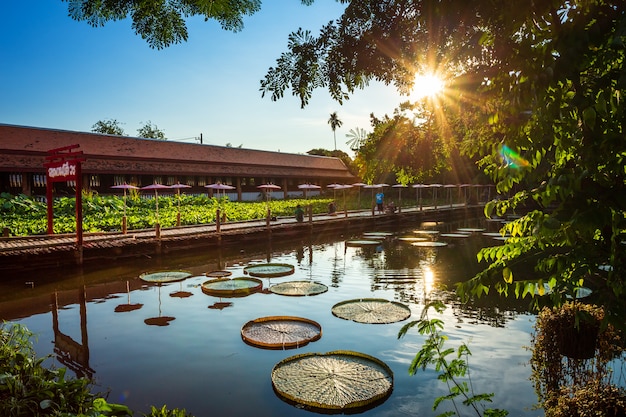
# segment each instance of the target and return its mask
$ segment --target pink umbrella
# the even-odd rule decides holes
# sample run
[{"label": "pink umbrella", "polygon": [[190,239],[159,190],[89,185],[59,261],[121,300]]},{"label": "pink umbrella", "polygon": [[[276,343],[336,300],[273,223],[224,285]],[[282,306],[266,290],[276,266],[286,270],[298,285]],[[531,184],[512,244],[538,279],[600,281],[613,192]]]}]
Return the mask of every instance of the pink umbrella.
[{"label": "pink umbrella", "polygon": [[215,190],[218,190],[218,199],[219,197],[219,192],[221,189],[223,198],[225,195],[225,190],[231,190],[236,189],[236,187],[225,184],[219,183],[213,183],[215,184],[205,185],[206,189],[207,188]]},{"label": "pink umbrella", "polygon": [[154,190],[155,194],[156,210],[156,220],[157,224],[159,222],[158,205],[158,189],[167,189],[171,188],[165,185],[154,183],[154,184],[146,186],[141,188],[141,190]]},{"label": "pink umbrella", "polygon": [[420,210],[422,210],[422,194],[421,192],[422,188],[427,188],[430,186],[423,184],[416,184],[412,187],[415,188],[417,193],[417,199],[418,205]]},{"label": "pink umbrella", "polygon": [[360,182],[356,182],[358,183],[353,183],[352,186],[359,187],[358,200],[358,207],[360,211],[361,205],[361,187],[367,186],[367,184]]},{"label": "pink umbrella", "polygon": [[177,201],[178,205],[177,210],[178,208],[177,217],[177,226],[180,226],[180,189],[183,188],[190,188],[192,187],[186,184],[181,184],[179,181],[178,183],[171,186],[169,187],[177,190]]},{"label": "pink umbrella", "polygon": [[307,190],[319,189],[322,187],[317,185],[311,184],[301,184],[297,186],[299,187],[298,188],[303,190],[305,200],[307,197]]},{"label": "pink umbrella", "polygon": [[276,190],[280,190],[281,188],[280,186],[273,184],[270,183],[266,184],[262,184],[256,187],[263,190],[266,192],[268,202],[271,196],[271,191]]},{"label": "pink umbrella", "polygon": [[334,190],[342,190],[343,198],[343,203],[344,211],[347,217],[347,212],[345,196],[345,190],[354,187],[351,185],[345,184],[341,184],[335,187],[334,186]]},{"label": "pink umbrella", "polygon": [[401,212],[402,202],[401,189],[404,188],[408,187],[407,186],[403,184],[395,184],[391,187],[394,188],[398,188],[399,196],[399,202],[398,207]]},{"label": "pink umbrella", "polygon": [[124,193],[123,195],[124,207],[123,212],[123,216],[126,217],[126,190],[129,189],[138,189],[140,188],[129,184],[124,184],[117,185],[110,187],[113,189],[123,189]]}]

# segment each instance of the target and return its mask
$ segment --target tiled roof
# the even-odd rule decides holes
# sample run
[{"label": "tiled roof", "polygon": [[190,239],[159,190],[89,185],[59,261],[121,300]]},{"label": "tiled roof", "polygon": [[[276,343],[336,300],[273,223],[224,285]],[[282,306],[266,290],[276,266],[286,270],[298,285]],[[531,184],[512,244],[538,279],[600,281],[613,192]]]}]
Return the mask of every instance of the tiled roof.
[{"label": "tiled roof", "polygon": [[82,171],[97,173],[119,173],[134,174],[158,172],[159,174],[184,175],[224,175],[329,178],[344,178],[348,180],[353,178],[341,160],[336,158],[265,151],[138,138],[0,124],[0,168],[5,171],[10,170],[43,171],[44,158],[49,150],[78,144],[85,157]]}]

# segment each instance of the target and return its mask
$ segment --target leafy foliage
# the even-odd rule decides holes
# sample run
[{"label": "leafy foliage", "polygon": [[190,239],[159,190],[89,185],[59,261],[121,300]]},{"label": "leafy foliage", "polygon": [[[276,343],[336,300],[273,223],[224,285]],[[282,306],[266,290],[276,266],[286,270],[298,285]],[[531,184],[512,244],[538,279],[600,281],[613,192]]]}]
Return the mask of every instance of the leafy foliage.
[{"label": "leafy foliage", "polygon": [[446,335],[441,333],[444,327],[444,322],[437,318],[430,319],[428,315],[429,309],[433,309],[440,314],[445,308],[444,304],[440,301],[432,301],[425,305],[419,320],[408,323],[401,328],[398,338],[404,337],[410,329],[417,326],[418,332],[427,337],[422,347],[413,360],[409,368],[409,374],[414,375],[419,369],[424,370],[431,365],[438,373],[438,379],[448,385],[449,394],[434,399],[433,410],[437,409],[443,402],[450,401],[455,411],[444,412],[438,417],[457,416],[462,415],[456,401],[458,399],[462,400],[462,404],[469,408],[478,416],[504,417],[508,415],[508,411],[497,409],[486,408],[484,403],[491,403],[494,393],[484,393],[478,394],[474,393],[470,377],[469,358],[472,352],[464,342],[456,349],[444,346],[448,339]]},{"label": "leafy foliage", "polygon": [[44,358],[37,358],[30,340],[34,335],[21,325],[3,323],[0,327],[0,414],[7,417],[50,416],[131,416],[132,412],[125,406],[108,403],[90,392],[88,380],[83,378],[67,378],[65,368],[49,369],[43,366]]},{"label": "leafy foliage", "polygon": [[91,131],[95,133],[108,134],[115,135],[124,136],[125,134],[120,122],[115,119],[108,119],[106,120],[100,120],[93,125]]},{"label": "leafy foliage", "polygon": [[[132,29],[145,40],[151,48],[161,49],[188,40],[188,34],[185,19],[194,16],[201,16],[207,21],[212,18],[219,22],[224,30],[228,30],[236,32],[243,29],[243,16],[251,15],[260,10],[261,0],[219,1],[209,0],[149,1],[117,0],[98,1],[89,0],[62,0],[68,2],[68,15],[78,21],[85,21],[93,27],[103,26],[110,21],[125,20],[128,16],[132,21]],[[303,0],[302,4],[310,4],[311,0]]]},{"label": "leafy foliage", "polygon": [[167,139],[165,135],[164,131],[160,130],[155,124],[153,125],[151,121],[148,121],[140,128],[137,131],[138,136],[142,138],[149,138],[161,140],[165,140]]},{"label": "leafy foliage", "polygon": [[[313,205],[313,213],[325,213],[329,199],[287,200],[274,200],[267,202],[232,202],[225,198],[207,197],[206,195],[196,196],[180,194],[181,225],[205,224],[215,222],[218,208],[229,221],[242,221],[266,218],[268,206],[274,216],[292,217],[297,205]],[[24,195],[13,196],[3,192],[0,196],[0,228],[8,228],[13,235],[21,236],[43,234],[47,233],[47,211],[46,204],[35,200],[31,197]],[[92,193],[83,193],[83,229],[87,232],[95,232],[120,230],[124,207],[123,198],[115,196],[102,196]],[[143,229],[153,227],[156,222],[156,200],[152,198],[141,198],[136,194],[131,194],[126,201],[126,212],[128,229]],[[75,217],[75,199],[71,197],[62,197],[54,199],[54,233],[74,233],[76,224]],[[159,195],[159,222],[163,228],[176,226],[178,209],[178,199],[176,195],[166,196]]]},{"label": "leafy foliage", "polygon": [[[593,286],[606,309],[606,319],[617,323],[626,311],[626,253],[623,243],[626,239],[626,143],[623,139],[626,110],[622,92],[626,86],[626,2],[613,0],[559,0],[533,3],[531,7],[512,7],[504,0],[478,0],[470,2],[432,0],[384,2],[357,0],[350,2],[341,18],[323,27],[317,37],[299,31],[289,37],[288,52],[282,54],[261,83],[261,91],[278,100],[289,87],[305,107],[316,87],[324,86],[339,103],[372,80],[395,84],[401,92],[411,88],[414,73],[434,71],[448,77],[446,98],[462,126],[464,142],[459,149],[479,159],[479,164],[494,180],[501,199],[488,207],[487,215],[530,211],[529,215],[505,230],[517,229],[514,238],[505,242],[505,249],[487,250],[483,255],[495,261],[490,268],[459,288],[464,296],[478,296],[491,288],[506,294],[535,295],[531,287],[542,288],[544,283],[551,283],[553,304],[561,304],[581,282]],[[521,274],[520,265],[536,266],[532,274]]]}]

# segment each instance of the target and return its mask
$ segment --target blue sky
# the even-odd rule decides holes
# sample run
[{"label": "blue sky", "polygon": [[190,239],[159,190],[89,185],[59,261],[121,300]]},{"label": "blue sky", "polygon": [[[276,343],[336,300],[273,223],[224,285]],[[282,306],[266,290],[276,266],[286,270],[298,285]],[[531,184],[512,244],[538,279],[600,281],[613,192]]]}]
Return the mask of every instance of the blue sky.
[{"label": "blue sky", "polygon": [[336,130],[337,148],[352,154],[346,144],[348,130],[359,127],[370,131],[369,114],[373,112],[378,116],[392,113],[397,104],[404,100],[393,87],[374,84],[355,95],[343,105],[334,102],[325,90],[316,91],[308,107],[300,109],[299,100],[289,94],[277,102],[272,102],[269,97],[261,98],[259,82],[286,48],[288,34],[301,27],[317,34],[322,25],[340,16],[343,6],[332,0],[317,0],[313,6],[302,6],[299,0],[265,0],[259,13],[246,17],[244,30],[236,33],[222,30],[217,22],[194,18],[188,20],[189,41],[161,50],[150,49],[146,42],[134,33],[129,20],[110,22],[102,28],[93,28],[84,22],[76,22],[67,16],[67,3],[60,0],[21,0],[0,2],[0,80],[0,123],[80,131],[89,131],[98,120],[117,119],[128,136],[135,136],[138,128],[149,121],[165,132],[168,139],[191,142],[202,133],[204,144],[223,145],[229,144],[246,148],[296,153],[303,153],[313,148],[334,149],[333,132],[326,121],[335,110],[344,125]]}]

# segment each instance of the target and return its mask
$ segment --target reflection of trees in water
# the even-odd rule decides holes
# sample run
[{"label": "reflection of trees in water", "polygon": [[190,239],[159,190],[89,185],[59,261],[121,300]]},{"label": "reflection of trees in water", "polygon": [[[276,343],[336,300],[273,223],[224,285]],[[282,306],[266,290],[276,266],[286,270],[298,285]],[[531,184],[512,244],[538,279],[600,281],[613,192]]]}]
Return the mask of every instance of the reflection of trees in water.
[{"label": "reflection of trees in water", "polygon": [[459,322],[473,324],[487,324],[493,327],[498,327],[503,328],[508,322],[514,320],[519,314],[529,314],[528,309],[521,306],[508,305],[504,306],[497,304],[490,304],[481,302],[482,305],[460,303],[457,298],[449,304],[452,309],[454,315]]}]

